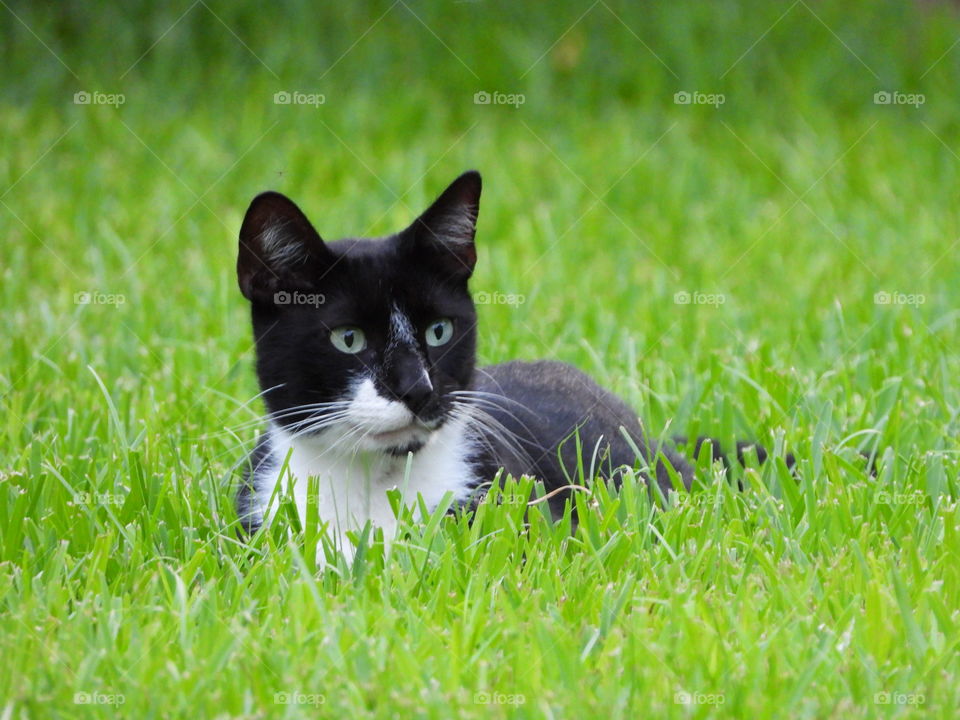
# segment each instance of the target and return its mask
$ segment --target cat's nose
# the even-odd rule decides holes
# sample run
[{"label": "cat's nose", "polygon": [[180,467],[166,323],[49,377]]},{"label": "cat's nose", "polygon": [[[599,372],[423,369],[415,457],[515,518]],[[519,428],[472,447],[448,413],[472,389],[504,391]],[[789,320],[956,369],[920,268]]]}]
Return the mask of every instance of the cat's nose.
[{"label": "cat's nose", "polygon": [[394,379],[393,390],[398,399],[406,405],[415,415],[419,415],[429,410],[435,400],[434,388],[424,367],[419,363],[409,362],[401,365]]},{"label": "cat's nose", "polygon": [[419,415],[424,411],[428,410],[434,399],[434,389],[426,373],[421,371],[418,378],[401,387],[398,394],[400,399],[414,414]]},{"label": "cat's nose", "polygon": [[401,393],[401,400],[415,415],[419,415],[429,409],[433,402],[434,398],[433,388],[425,374],[424,376],[425,382],[418,382],[412,385]]}]

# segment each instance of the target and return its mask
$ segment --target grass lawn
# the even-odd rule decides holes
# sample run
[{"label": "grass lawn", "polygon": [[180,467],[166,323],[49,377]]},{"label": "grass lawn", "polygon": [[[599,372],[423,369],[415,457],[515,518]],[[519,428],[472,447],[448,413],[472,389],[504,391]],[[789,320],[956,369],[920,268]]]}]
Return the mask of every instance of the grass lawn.
[{"label": "grass lawn", "polygon": [[[960,233],[960,9],[947,2],[561,2],[525,7],[502,2],[394,3],[316,8],[203,0],[94,9],[69,1],[53,12],[26,2],[2,3],[0,123],[0,619],[0,718],[314,717],[787,718],[954,717],[960,704],[960,518],[958,473]],[[482,363],[546,357],[573,362],[631,401],[652,432],[760,440],[779,453],[774,462],[740,473],[743,493],[704,461],[695,491],[652,500],[637,483],[579,495],[580,528],[514,501],[524,488],[510,483],[470,516],[433,514],[385,554],[381,536],[365,536],[356,563],[314,568],[315,527],[302,532],[289,514],[248,544],[239,541],[233,502],[240,462],[261,429],[247,306],[235,283],[236,240],[243,211],[255,193],[273,187],[298,201],[326,237],[386,233],[404,226],[458,173],[471,166],[484,173],[476,276]],[[787,449],[799,457],[796,480],[780,459]],[[861,453],[877,456],[874,476]]]}]

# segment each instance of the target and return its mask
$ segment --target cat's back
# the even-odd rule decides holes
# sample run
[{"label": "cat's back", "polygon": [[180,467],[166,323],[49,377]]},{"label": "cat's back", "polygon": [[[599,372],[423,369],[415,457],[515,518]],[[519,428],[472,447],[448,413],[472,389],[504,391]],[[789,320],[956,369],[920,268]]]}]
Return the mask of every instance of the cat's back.
[{"label": "cat's back", "polygon": [[[514,475],[525,473],[543,478],[549,486],[560,486],[576,480],[581,463],[588,472],[595,470],[608,477],[617,467],[634,465],[638,459],[635,448],[640,450],[644,461],[653,461],[656,451],[641,428],[636,412],[617,396],[599,385],[588,375],[574,366],[562,362],[541,360],[532,362],[516,361],[479,368],[476,372],[473,385],[479,407],[495,420],[489,433],[497,445],[497,452],[507,457],[508,462],[502,463]],[[674,453],[662,448],[670,462],[688,484],[693,471],[685,461]],[[661,463],[657,468],[657,478],[664,490],[670,487],[670,479]],[[595,459],[600,466],[590,468]]]},{"label": "cat's back", "polygon": [[639,429],[637,414],[618,397],[595,382],[589,375],[572,365],[558,361],[538,360],[534,361],[514,361],[478,368],[475,377],[475,387],[480,391],[498,394],[525,407],[545,421],[556,421],[567,418],[583,419],[588,418],[598,422],[615,422],[630,429]]}]

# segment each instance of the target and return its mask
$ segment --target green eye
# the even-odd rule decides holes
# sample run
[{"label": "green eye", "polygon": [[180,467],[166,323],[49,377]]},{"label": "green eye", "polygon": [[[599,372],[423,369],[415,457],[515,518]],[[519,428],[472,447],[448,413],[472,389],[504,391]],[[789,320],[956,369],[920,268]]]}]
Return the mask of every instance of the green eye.
[{"label": "green eye", "polygon": [[348,326],[332,329],[330,339],[335,348],[344,353],[351,354],[355,354],[361,352],[366,346],[366,339],[362,330],[356,327]]},{"label": "green eye", "polygon": [[436,347],[441,346],[449,342],[453,334],[453,324],[451,320],[444,318],[436,320],[428,325],[425,335],[426,342],[429,346]]}]

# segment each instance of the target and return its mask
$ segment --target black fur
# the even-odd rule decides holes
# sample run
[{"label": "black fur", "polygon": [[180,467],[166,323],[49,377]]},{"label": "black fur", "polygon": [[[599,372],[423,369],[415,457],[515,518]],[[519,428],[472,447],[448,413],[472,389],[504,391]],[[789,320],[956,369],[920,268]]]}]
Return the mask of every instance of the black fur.
[{"label": "black fur", "polygon": [[[625,468],[632,468],[639,463],[653,466],[659,487],[665,493],[673,486],[665,459],[688,489],[693,478],[693,470],[689,463],[668,447],[658,447],[647,438],[634,411],[615,395],[596,384],[589,376],[570,365],[551,361],[521,362],[515,361],[478,369],[475,380],[476,389],[504,398],[499,405],[488,410],[509,433],[510,444],[491,438],[494,449],[486,451],[479,459],[483,477],[492,477],[500,467],[517,477],[524,474],[543,479],[547,491],[584,482],[579,475],[581,464],[588,479],[596,474],[617,480]],[[555,513],[560,514],[569,492],[561,492],[549,500]],[[623,436],[630,435],[631,443]]]}]

